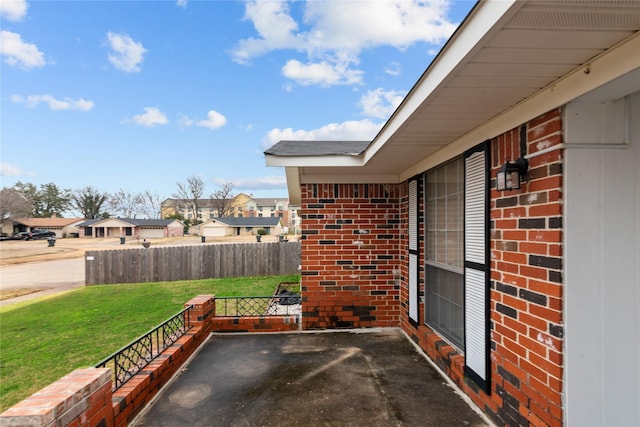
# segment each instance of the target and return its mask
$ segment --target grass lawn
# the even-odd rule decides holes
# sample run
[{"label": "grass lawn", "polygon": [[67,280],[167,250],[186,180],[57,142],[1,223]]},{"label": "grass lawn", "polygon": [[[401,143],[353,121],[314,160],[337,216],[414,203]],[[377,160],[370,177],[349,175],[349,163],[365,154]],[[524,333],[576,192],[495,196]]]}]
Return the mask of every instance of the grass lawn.
[{"label": "grass lawn", "polygon": [[222,296],[270,296],[280,282],[299,281],[299,276],[275,276],[270,277],[213,279],[194,281],[115,285],[89,286],[52,298],[13,308],[9,306],[0,311],[0,412],[4,410],[77,368],[93,366],[101,360],[180,311],[185,303],[196,295],[211,294]]}]

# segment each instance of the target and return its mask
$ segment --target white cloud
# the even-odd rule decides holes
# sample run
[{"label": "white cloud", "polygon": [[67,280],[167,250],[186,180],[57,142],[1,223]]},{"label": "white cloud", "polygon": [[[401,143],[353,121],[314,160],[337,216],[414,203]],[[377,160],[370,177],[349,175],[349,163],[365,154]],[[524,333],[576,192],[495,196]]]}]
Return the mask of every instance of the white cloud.
[{"label": "white cloud", "polygon": [[136,42],[129,36],[125,34],[120,34],[109,32],[107,35],[109,46],[111,50],[108,56],[109,61],[119,70],[127,72],[139,72],[141,69],[141,64],[147,51],[140,42]]},{"label": "white cloud", "polygon": [[385,73],[392,76],[397,76],[401,74],[401,64],[397,62],[394,61],[389,64],[384,70]]},{"label": "white cloud", "polygon": [[30,69],[36,67],[41,67],[45,65],[45,61],[43,53],[39,51],[36,45],[23,41],[19,34],[2,30],[0,33],[0,54],[5,57],[5,62],[10,65],[25,69]]},{"label": "white cloud", "polygon": [[0,16],[10,21],[20,21],[26,16],[28,5],[26,0],[2,0],[0,3]]},{"label": "white cloud", "polygon": [[135,124],[147,127],[152,127],[158,125],[163,125],[169,122],[165,114],[161,112],[158,108],[154,107],[144,107],[144,113],[139,115],[134,115],[132,119]]},{"label": "white cloud", "polygon": [[234,60],[240,63],[246,63],[252,58],[277,49],[304,48],[304,38],[295,34],[299,26],[289,14],[289,7],[286,2],[278,1],[250,1],[245,4],[245,20],[251,20],[260,38],[250,38],[239,41],[237,48],[232,53]]},{"label": "white cloud", "polygon": [[186,8],[187,4],[187,0],[177,0],[176,3],[177,6],[184,8]]},{"label": "white cloud", "polygon": [[[356,1],[307,1],[298,8],[303,9],[303,18],[298,24],[290,12],[290,2],[262,1],[246,2],[245,19],[253,22],[258,36],[241,40],[231,54],[238,63],[247,63],[253,58],[274,50],[289,49],[307,54],[307,61],[289,60],[283,68],[284,75],[304,85],[313,84],[329,85],[338,84],[359,84],[362,80],[362,71],[352,69],[352,65],[358,63],[361,50],[382,46],[391,46],[402,50],[418,42],[440,45],[452,34],[457,25],[447,18],[450,0],[370,0],[366,2]],[[398,67],[386,69],[389,74],[398,73]]]},{"label": "white cloud", "polygon": [[337,1],[323,2],[309,1],[305,13],[305,21],[312,25],[312,29],[309,33],[309,42],[314,46],[325,49],[342,49],[357,52],[365,48],[386,45],[403,48],[417,42],[426,42],[432,44],[443,43],[453,32],[457,25],[446,19],[450,1],[444,0],[371,0],[364,3],[356,1],[341,2]]},{"label": "white cloud", "polygon": [[213,110],[208,112],[206,120],[201,120],[195,123],[198,126],[206,127],[212,130],[217,129],[225,125],[227,121],[226,117],[219,113]]},{"label": "white cloud", "polygon": [[289,60],[285,65],[282,70],[284,76],[299,83],[304,86],[317,84],[322,86],[345,85],[361,84],[363,72],[359,70],[353,70],[348,68],[348,64],[344,63],[338,64],[331,64],[327,62],[323,62],[303,64],[296,60]]},{"label": "white cloud", "polygon": [[263,147],[266,149],[281,140],[329,141],[354,140],[360,141],[373,139],[384,123],[375,123],[368,119],[359,121],[347,121],[340,123],[335,123],[329,124],[317,129],[309,130],[295,130],[291,128],[282,129],[276,128],[269,131],[267,135],[263,139]]},{"label": "white cloud", "polygon": [[179,119],[180,124],[187,127],[192,126],[196,126],[205,127],[210,129],[215,130],[224,126],[227,122],[226,117],[214,110],[210,110],[207,114],[207,119],[200,120],[196,120],[189,117],[185,115],[181,115],[180,120]]},{"label": "white cloud", "polygon": [[0,163],[0,176],[18,176],[23,175],[23,173],[21,169],[17,166],[6,163]]},{"label": "white cloud", "polygon": [[390,116],[400,104],[407,93],[403,91],[386,91],[381,88],[369,91],[361,97],[359,104],[362,108],[362,114],[366,116],[387,120]]},{"label": "white cloud", "polygon": [[27,107],[34,108],[43,103],[47,105],[52,111],[68,110],[89,111],[94,107],[94,103],[81,98],[76,100],[69,98],[57,99],[50,95],[47,94],[43,95],[28,95],[26,98],[20,95],[12,95],[11,98],[12,102],[26,105]]}]

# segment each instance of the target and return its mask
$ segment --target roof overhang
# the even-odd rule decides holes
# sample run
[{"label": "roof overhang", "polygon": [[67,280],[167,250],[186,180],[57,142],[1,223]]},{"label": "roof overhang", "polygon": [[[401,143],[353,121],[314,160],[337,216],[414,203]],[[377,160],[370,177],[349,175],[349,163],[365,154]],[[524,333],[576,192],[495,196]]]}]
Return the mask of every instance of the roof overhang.
[{"label": "roof overhang", "polygon": [[300,203],[300,185],[307,183],[398,183],[456,156],[483,141],[492,138],[640,67],[640,2],[624,0],[545,0],[535,1],[490,0],[477,3],[460,27],[446,44],[375,138],[362,152],[345,154],[315,154],[287,156],[266,153],[267,165],[285,167],[291,203]]}]

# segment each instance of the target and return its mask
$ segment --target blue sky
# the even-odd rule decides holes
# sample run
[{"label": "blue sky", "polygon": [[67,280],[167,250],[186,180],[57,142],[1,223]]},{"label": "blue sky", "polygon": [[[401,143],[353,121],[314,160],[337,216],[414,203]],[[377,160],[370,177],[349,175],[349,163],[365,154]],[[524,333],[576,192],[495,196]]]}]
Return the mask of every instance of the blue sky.
[{"label": "blue sky", "polygon": [[39,184],[51,183],[73,190],[91,186],[110,194],[121,189],[132,193],[150,191],[166,198],[176,193],[176,184],[195,174],[203,179],[207,196],[222,183],[234,182],[234,193],[242,192],[259,197],[287,197],[284,169],[266,167],[263,151],[278,140],[371,140],[475,3],[471,1],[353,0],[313,1],[89,1],[1,0],[0,5],[0,171],[3,187],[12,187],[17,181]]}]

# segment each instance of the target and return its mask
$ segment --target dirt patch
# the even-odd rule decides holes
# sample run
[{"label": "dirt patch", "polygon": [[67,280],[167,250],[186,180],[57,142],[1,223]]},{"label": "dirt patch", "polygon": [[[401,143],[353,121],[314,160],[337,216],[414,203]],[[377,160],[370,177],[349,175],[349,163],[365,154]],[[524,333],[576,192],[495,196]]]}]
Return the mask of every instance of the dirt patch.
[{"label": "dirt patch", "polygon": [[39,292],[46,290],[46,288],[38,289],[40,288],[31,288],[27,289],[14,289],[4,290],[0,289],[0,301],[15,298],[26,295]]},{"label": "dirt patch", "polygon": [[5,266],[33,262],[75,258],[83,256],[85,249],[78,245],[62,244],[56,243],[56,247],[49,247],[47,241],[38,240],[36,241],[8,241],[0,242],[0,266]]}]

